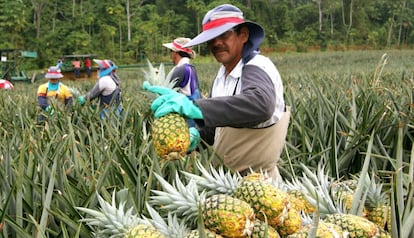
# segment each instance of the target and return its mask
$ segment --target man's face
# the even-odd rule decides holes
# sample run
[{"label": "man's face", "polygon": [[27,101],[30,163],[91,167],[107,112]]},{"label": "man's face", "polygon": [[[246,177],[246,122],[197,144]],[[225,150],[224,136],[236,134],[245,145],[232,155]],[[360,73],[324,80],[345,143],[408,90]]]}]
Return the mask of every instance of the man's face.
[{"label": "man's face", "polygon": [[223,64],[226,68],[229,67],[233,68],[237,64],[241,58],[243,47],[247,41],[249,36],[249,32],[247,27],[243,26],[237,31],[233,29],[225,32],[219,36],[207,42],[208,47],[215,57],[217,61]]},{"label": "man's face", "polygon": [[59,82],[59,79],[57,78],[50,78],[49,81],[50,83],[55,84]]}]

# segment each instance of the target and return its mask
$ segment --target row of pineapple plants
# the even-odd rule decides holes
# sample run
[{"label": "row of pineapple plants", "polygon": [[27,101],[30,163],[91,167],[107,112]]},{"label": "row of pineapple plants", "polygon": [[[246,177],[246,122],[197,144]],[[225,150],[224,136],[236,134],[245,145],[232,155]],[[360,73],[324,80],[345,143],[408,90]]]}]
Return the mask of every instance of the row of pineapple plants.
[{"label": "row of pineapple plants", "polygon": [[[119,236],[128,237],[167,237],[171,238],[186,237],[200,237],[196,233],[201,231],[207,233],[209,237],[286,237],[290,238],[305,237],[391,237],[392,228],[390,202],[385,197],[390,194],[382,191],[382,184],[378,184],[365,173],[361,173],[361,178],[344,181],[336,181],[328,177],[320,166],[317,172],[305,168],[303,177],[298,178],[295,183],[281,184],[274,184],[267,178],[266,174],[252,173],[244,177],[229,171],[225,172],[223,168],[216,170],[212,167],[208,170],[198,163],[199,175],[183,171],[182,180],[177,173],[173,183],[168,183],[161,175],[156,175],[162,189],[154,191],[147,204],[147,208],[151,218],[149,223],[143,223],[142,219],[148,221],[145,216],[140,217],[136,214],[132,214],[132,209],[124,211],[126,201],[121,199],[118,209],[113,195],[111,204],[105,201],[98,195],[100,203],[100,210],[87,208],[77,208],[86,214],[82,221],[91,226],[100,237],[115,237]],[[361,188],[366,191],[367,199],[355,194],[361,192]],[[409,231],[404,232],[401,237],[408,237]],[[353,203],[360,207],[358,211],[353,211],[356,207]],[[188,181],[186,185],[181,181],[185,179]],[[159,208],[159,212],[149,205]],[[165,214],[164,218],[159,214]],[[413,212],[408,219],[412,218]]]},{"label": "row of pineapple plants", "polygon": [[[172,186],[160,176],[156,175],[164,191],[152,191],[157,195],[152,197],[152,203],[171,214],[177,215],[187,221],[194,227],[198,217],[202,217],[204,227],[225,237],[258,237],[254,232],[254,224],[256,219],[270,225],[266,230],[278,237],[307,237],[311,229],[311,223],[302,228],[301,212],[305,212],[304,203],[311,204],[312,210],[317,210],[317,214],[323,213],[323,219],[321,229],[317,224],[315,234],[319,237],[323,235],[334,237],[391,237],[387,230],[391,230],[391,221],[390,206],[381,190],[382,186],[378,186],[373,182],[360,183],[359,191],[365,188],[369,196],[368,203],[368,213],[365,217],[361,215],[361,210],[357,213],[361,216],[348,213],[350,200],[352,204],[359,204],[360,197],[353,197],[354,190],[346,186],[342,188],[336,188],[332,191],[333,184],[323,174],[317,177],[309,170],[303,166],[305,173],[313,178],[312,182],[306,175],[302,178],[303,184],[295,180],[294,189],[286,192],[277,189],[265,180],[265,176],[258,174],[249,175],[241,181],[237,176],[216,172],[212,167],[213,175],[199,165],[198,168],[204,177],[184,172],[191,180],[186,187],[177,176]],[[155,148],[163,146],[157,150],[167,152],[177,147],[154,140]],[[165,138],[170,141],[171,134],[157,128],[153,132],[161,135],[153,138]],[[176,121],[166,118],[161,127],[166,128],[176,128]],[[163,77],[157,77],[160,81],[150,80],[155,74],[147,74],[148,78],[152,84],[162,83]],[[291,197],[289,193],[301,193],[302,203],[296,198]],[[200,195],[195,187],[195,183],[204,189]],[[90,224],[97,224],[96,220],[89,219]],[[273,237],[266,231],[264,237]],[[171,237],[171,233],[164,233],[166,237]],[[321,217],[316,216],[312,219],[316,221]],[[104,224],[98,224],[102,227],[108,227]],[[160,126],[155,122],[154,127]],[[92,209],[87,211],[93,214]],[[293,201],[299,201],[296,205]]]},{"label": "row of pineapple plants", "polygon": [[[137,75],[142,75],[141,70],[133,71],[120,70],[123,81],[125,118],[101,122],[98,118],[99,111],[89,107],[74,108],[72,115],[60,111],[44,125],[37,125],[36,120],[37,109],[35,93],[36,85],[16,84],[13,91],[2,91],[0,102],[1,143],[0,172],[2,179],[0,193],[0,233],[5,237],[90,237],[95,229],[80,220],[88,216],[77,207],[100,208],[96,190],[108,202],[113,192],[128,188],[128,208],[133,208],[135,214],[151,217],[145,204],[153,195],[151,191],[161,189],[155,174],[162,175],[168,183],[173,183],[176,172],[186,171],[199,175],[195,160],[207,166],[214,155],[209,147],[196,157],[181,161],[161,162],[152,145],[151,119],[148,99],[136,89],[141,87],[143,78],[137,80]],[[412,229],[410,190],[412,186],[412,163],[410,131],[412,127],[412,78],[409,70],[402,74],[400,70],[393,71],[386,67],[379,81],[370,70],[361,73],[352,68],[346,73],[341,72],[323,73],[310,73],[288,67],[283,73],[285,81],[287,102],[294,108],[286,149],[280,166],[287,181],[291,181],[303,172],[301,163],[312,169],[317,167],[319,161],[323,160],[330,176],[337,179],[359,173],[368,150],[371,160],[370,169],[384,183],[383,190],[391,193],[391,214],[396,225],[391,227],[391,237],[405,237]],[[74,85],[84,91],[92,86],[93,82],[69,82],[69,86]],[[206,80],[215,72],[216,66],[207,66],[215,70],[202,77],[203,84],[210,85]],[[283,66],[283,59],[278,59],[278,65]],[[165,219],[169,217],[157,209]],[[208,71],[200,67],[200,72]],[[376,82],[375,88],[370,82]],[[372,138],[372,146],[368,148]]]}]

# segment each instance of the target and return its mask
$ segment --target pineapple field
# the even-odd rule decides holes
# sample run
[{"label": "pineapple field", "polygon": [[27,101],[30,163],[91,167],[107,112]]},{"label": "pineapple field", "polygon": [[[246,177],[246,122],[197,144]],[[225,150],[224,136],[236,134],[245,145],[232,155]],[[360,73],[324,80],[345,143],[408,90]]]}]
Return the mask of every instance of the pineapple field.
[{"label": "pineapple field", "polygon": [[[285,99],[292,111],[285,148],[278,166],[285,182],[276,184],[263,173],[252,173],[244,177],[229,170],[221,164],[213,165],[212,161],[217,161],[214,151],[209,147],[171,159],[164,158],[159,137],[153,137],[155,120],[149,107],[155,96],[141,89],[149,68],[120,68],[117,72],[121,79],[124,114],[120,119],[110,114],[104,121],[99,118],[100,111],[92,103],[82,106],[75,104],[68,110],[56,108],[55,114],[42,123],[36,121],[40,110],[37,105],[36,89],[44,80],[37,80],[34,84],[14,82],[14,89],[1,91],[0,102],[0,237],[158,237],[171,238],[216,237],[294,238],[301,237],[374,237],[414,238],[414,50],[385,50],[377,51],[325,52],[268,54],[280,71],[284,83]],[[197,57],[192,63],[196,66],[201,82],[202,95],[206,96],[219,65],[210,57]],[[94,81],[62,81],[83,94],[94,85]],[[164,131],[170,128],[164,126],[172,120],[163,122]],[[181,136],[174,130],[174,138]]]}]

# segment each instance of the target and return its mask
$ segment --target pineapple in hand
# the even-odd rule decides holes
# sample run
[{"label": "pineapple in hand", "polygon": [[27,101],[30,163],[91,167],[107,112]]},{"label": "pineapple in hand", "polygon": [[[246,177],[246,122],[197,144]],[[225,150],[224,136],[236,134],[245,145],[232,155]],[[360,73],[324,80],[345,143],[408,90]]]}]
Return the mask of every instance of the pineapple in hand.
[{"label": "pineapple in hand", "polygon": [[174,88],[176,81],[165,76],[163,65],[161,63],[158,73],[149,61],[149,70],[144,72],[145,81],[143,84],[143,89],[160,95],[151,103],[151,110],[154,111],[155,120],[152,127],[153,143],[156,151],[159,156],[168,160],[174,160],[182,158],[186,154],[190,147],[190,132],[187,124],[185,118],[202,119],[202,114],[200,109],[189,99],[186,96],[175,91]]}]

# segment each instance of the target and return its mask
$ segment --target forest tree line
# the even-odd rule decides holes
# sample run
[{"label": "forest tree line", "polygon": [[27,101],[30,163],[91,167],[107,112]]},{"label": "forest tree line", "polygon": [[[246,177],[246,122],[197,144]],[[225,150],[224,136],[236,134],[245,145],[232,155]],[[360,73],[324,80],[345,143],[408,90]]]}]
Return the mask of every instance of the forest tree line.
[{"label": "forest tree line", "polygon": [[[120,64],[131,64],[143,62],[146,57],[155,60],[159,60],[166,56],[166,49],[161,45],[176,37],[183,36],[193,38],[201,29],[201,22],[204,15],[208,10],[222,3],[230,3],[236,5],[244,12],[247,19],[260,23],[266,31],[266,37],[261,51],[282,51],[286,50],[303,51],[313,48],[324,50],[328,49],[343,50],[357,47],[367,49],[398,48],[409,48],[414,44],[413,23],[414,0],[207,0],[33,0],[0,0],[0,49],[13,48],[36,51],[39,57],[36,62],[38,67],[44,67],[55,62],[61,55],[93,53],[105,58],[109,58]],[[208,53],[206,46],[202,45],[195,48],[199,54],[204,55]]]}]

